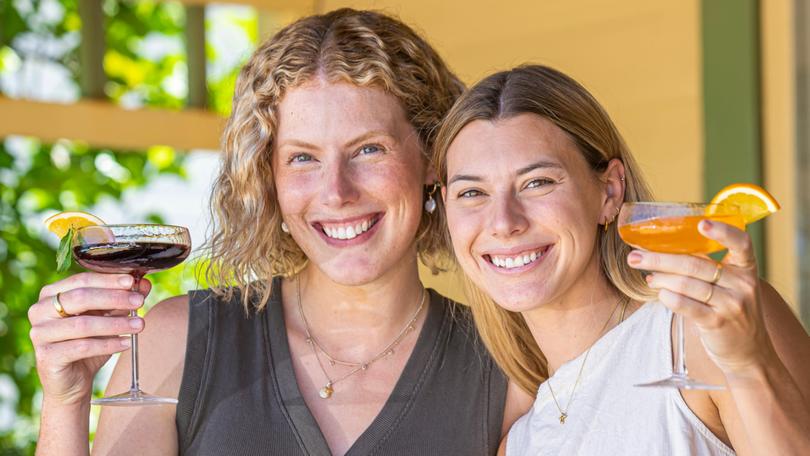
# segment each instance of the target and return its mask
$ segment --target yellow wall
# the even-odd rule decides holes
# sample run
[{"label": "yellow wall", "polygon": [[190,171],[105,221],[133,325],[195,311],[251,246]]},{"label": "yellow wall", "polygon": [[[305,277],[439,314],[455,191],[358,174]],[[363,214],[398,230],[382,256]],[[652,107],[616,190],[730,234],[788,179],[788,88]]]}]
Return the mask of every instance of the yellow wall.
[{"label": "yellow wall", "polygon": [[796,168],[796,132],[795,128],[796,96],[794,74],[795,70],[794,23],[793,0],[770,0],[761,3],[762,69],[762,105],[764,161],[764,176],[766,186],[781,204],[782,211],[766,219],[766,231],[768,266],[768,280],[785,298],[797,313],[799,304],[797,243],[796,236],[797,227]]},{"label": "yellow wall", "polygon": [[[524,0],[497,2],[478,0],[458,1],[412,0],[365,1],[323,0],[318,5],[319,12],[346,6],[364,9],[376,9],[395,14],[424,34],[456,72],[469,84],[493,72],[525,62],[544,63],[564,71],[585,85],[604,105],[622,132],[660,199],[701,201],[703,159],[701,77],[700,4],[698,0],[671,0],[667,1],[629,0],[610,2],[599,0]],[[447,293],[449,285],[441,279],[436,287]],[[455,287],[449,294],[459,296]],[[427,277],[432,286],[437,282]]]}]

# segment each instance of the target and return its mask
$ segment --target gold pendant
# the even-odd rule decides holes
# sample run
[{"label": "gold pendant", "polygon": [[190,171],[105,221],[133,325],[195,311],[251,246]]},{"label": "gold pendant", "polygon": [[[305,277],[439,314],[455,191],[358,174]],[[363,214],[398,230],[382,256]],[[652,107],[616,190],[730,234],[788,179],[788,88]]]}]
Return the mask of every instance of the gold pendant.
[{"label": "gold pendant", "polygon": [[567,414],[565,413],[561,413],[559,420],[561,424],[564,424],[567,417]]},{"label": "gold pendant", "polygon": [[329,383],[328,384],[319,390],[319,396],[323,399],[327,399],[331,397],[334,391],[331,385],[333,384]]}]

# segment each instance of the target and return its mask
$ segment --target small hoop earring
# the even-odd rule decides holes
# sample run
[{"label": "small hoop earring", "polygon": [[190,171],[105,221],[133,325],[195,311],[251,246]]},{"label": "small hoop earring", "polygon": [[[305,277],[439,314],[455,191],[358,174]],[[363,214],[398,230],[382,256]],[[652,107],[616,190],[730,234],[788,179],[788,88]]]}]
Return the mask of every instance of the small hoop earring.
[{"label": "small hoop earring", "polygon": [[289,234],[290,232],[288,225],[284,222],[282,220],[281,225],[281,230],[285,233]]},{"label": "small hoop earring", "polygon": [[616,208],[614,216],[612,217],[604,223],[604,232],[607,232],[610,224],[615,220],[619,213],[619,209],[617,208]]},{"label": "small hoop earring", "polygon": [[440,186],[439,182],[435,182],[432,186],[430,190],[428,190],[428,199],[425,201],[424,206],[425,211],[430,214],[434,213],[437,207],[437,204],[433,196],[437,190]]}]

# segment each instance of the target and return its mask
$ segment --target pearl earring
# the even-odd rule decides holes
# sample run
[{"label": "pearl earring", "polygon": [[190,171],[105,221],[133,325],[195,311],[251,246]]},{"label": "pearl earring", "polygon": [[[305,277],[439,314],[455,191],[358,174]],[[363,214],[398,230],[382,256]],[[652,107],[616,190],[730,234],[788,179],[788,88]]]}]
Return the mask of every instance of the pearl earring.
[{"label": "pearl earring", "polygon": [[435,182],[432,187],[428,192],[428,198],[424,204],[424,208],[427,213],[431,214],[437,209],[437,204],[433,196],[435,192],[436,192],[440,185],[438,182]]},{"label": "pearl earring", "polygon": [[286,222],[282,222],[281,225],[281,230],[285,233],[289,234],[290,232],[288,225],[287,226]]}]

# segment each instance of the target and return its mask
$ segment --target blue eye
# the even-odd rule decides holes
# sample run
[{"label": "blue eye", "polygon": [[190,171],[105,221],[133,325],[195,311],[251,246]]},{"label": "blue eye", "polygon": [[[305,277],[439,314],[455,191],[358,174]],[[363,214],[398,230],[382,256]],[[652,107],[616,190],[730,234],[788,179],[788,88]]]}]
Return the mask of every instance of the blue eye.
[{"label": "blue eye", "polygon": [[372,144],[370,145],[365,145],[360,148],[358,152],[358,154],[363,155],[373,154],[382,151],[381,147],[377,145]]},{"label": "blue eye", "polygon": [[304,153],[298,153],[300,154],[295,154],[290,157],[287,163],[301,162],[305,162],[312,161],[312,156],[308,154]]}]

